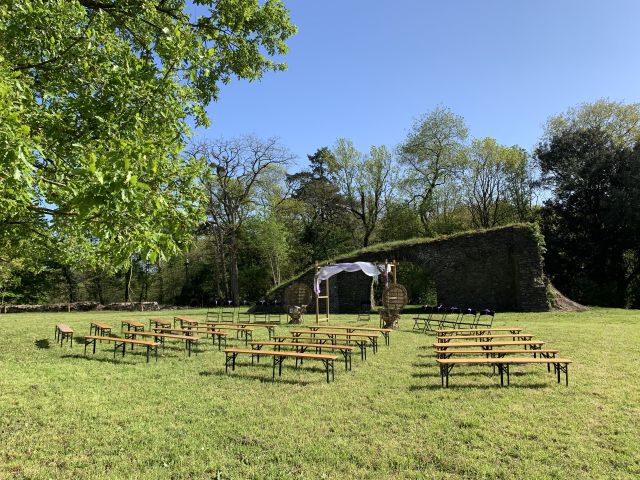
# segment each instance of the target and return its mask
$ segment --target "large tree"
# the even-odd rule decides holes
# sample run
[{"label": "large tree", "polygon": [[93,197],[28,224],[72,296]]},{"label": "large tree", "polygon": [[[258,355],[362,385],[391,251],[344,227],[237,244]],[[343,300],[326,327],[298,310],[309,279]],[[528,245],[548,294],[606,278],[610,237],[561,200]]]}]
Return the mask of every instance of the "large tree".
[{"label": "large tree", "polygon": [[390,153],[384,145],[371,147],[369,155],[361,154],[349,139],[339,138],[334,146],[330,164],[331,173],[345,199],[345,203],[349,213],[360,223],[360,235],[359,241],[362,247],[368,246],[384,207],[387,196],[391,193],[392,167],[392,158]]},{"label": "large tree", "polygon": [[583,130],[600,130],[608,135],[613,144],[617,147],[632,148],[640,141],[640,103],[627,104],[606,99],[601,99],[591,103],[583,103],[577,106],[570,108],[565,112],[551,117],[546,121],[543,138],[543,142],[551,142],[553,138]]},{"label": "large tree", "polygon": [[479,228],[489,228],[512,220],[525,221],[531,206],[533,191],[532,175],[529,168],[528,155],[524,150],[516,146],[507,147],[498,143],[495,139],[487,137],[473,140],[469,151],[468,162],[463,179],[466,199],[474,227]]},{"label": "large tree", "polygon": [[408,189],[411,200],[417,207],[426,234],[432,231],[431,221],[434,215],[435,197],[438,189],[447,189],[447,183],[453,181],[457,174],[461,172],[465,162],[465,142],[467,138],[468,132],[463,118],[443,107],[438,107],[431,112],[422,116],[415,121],[406,139],[399,147],[400,160],[406,167],[407,175],[403,183]]},{"label": "large tree", "polygon": [[208,124],[205,106],[218,97],[219,85],[234,78],[259,79],[267,70],[283,70],[285,65],[271,59],[287,51],[285,42],[296,30],[280,0],[200,0],[188,3],[182,0],[77,0],[54,2],[19,0],[0,5],[0,252],[0,263],[17,256],[34,257],[36,252],[84,263],[102,260],[113,268],[126,264],[135,251],[151,260],[176,253],[190,240],[194,227],[203,215],[203,199],[195,185],[204,167],[197,161],[180,155],[188,134],[190,121],[199,126]]},{"label": "large tree", "polygon": [[339,188],[331,178],[330,169],[335,159],[329,147],[321,147],[313,155],[307,155],[310,165],[309,169],[294,173],[287,176],[292,196],[279,206],[279,210],[290,218],[291,228],[298,227],[297,237],[298,249],[294,254],[301,268],[317,260],[324,260],[354,248],[352,232],[354,227],[351,216],[347,214],[347,203]]},{"label": "large tree", "polygon": [[[261,194],[268,187],[260,184],[271,179],[267,174],[276,167],[288,164],[294,157],[288,150],[280,145],[277,139],[261,140],[251,135],[232,139],[225,139],[203,142],[194,149],[193,155],[203,159],[211,171],[211,176],[205,180],[208,201],[207,205],[208,229],[219,242],[218,247],[223,254],[228,253],[230,269],[230,292],[233,300],[237,303],[240,298],[238,260],[241,231],[244,223],[260,202]],[[227,268],[225,259],[220,262],[222,268]]]},{"label": "large tree", "polygon": [[563,132],[538,146],[536,153],[545,179],[554,196],[546,202],[542,212],[543,227],[548,249],[546,261],[547,270],[558,287],[579,301],[591,304],[623,307],[631,302],[630,287],[638,282],[640,273],[640,146],[637,142],[633,149],[626,146],[608,131],[600,127]]}]

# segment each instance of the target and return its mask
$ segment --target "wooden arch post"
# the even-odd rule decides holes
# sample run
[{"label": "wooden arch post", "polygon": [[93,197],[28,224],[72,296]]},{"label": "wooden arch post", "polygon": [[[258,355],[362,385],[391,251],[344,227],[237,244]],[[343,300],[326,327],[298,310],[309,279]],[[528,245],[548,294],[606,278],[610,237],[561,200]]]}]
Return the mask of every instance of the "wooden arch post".
[{"label": "wooden arch post", "polygon": [[[330,317],[330,313],[329,282],[329,278],[323,281],[325,282],[320,282],[320,292],[316,296],[316,324],[323,322],[329,322]],[[322,298],[325,302],[326,317],[320,318],[320,301]],[[320,264],[316,261],[315,267],[315,271],[316,275],[320,272]],[[324,295],[322,294],[323,286],[324,283]]]},{"label": "wooden arch post", "polygon": [[397,270],[398,262],[394,259],[392,263],[389,263],[387,259],[385,259],[385,276],[390,266],[393,280],[392,284],[393,283],[397,283]]}]

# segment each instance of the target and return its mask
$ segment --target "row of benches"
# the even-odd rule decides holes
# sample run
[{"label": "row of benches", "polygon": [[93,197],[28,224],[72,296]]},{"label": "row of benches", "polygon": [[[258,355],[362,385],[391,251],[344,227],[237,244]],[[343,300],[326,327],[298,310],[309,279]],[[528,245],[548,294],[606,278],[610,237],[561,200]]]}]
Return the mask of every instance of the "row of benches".
[{"label": "row of benches", "polygon": [[[568,365],[573,362],[569,359],[557,357],[559,351],[552,349],[543,349],[544,342],[532,340],[533,335],[521,333],[522,328],[510,327],[490,329],[482,328],[436,330],[437,342],[433,344],[436,355],[436,362],[440,369],[441,383],[443,387],[448,387],[450,373],[455,366],[466,365],[488,365],[499,371],[501,386],[504,386],[505,375],[508,386],[510,382],[509,368],[513,365],[540,364],[546,364],[549,372],[552,365],[559,384],[561,380],[561,373],[565,373],[565,382],[568,387]],[[529,353],[534,355],[526,357],[511,357],[511,355],[521,355]],[[506,331],[510,333],[492,333]],[[512,340],[504,340],[505,336]],[[459,358],[462,354],[466,358]]]},{"label": "row of benches", "polygon": [[[323,353],[323,350],[340,353],[344,359],[346,371],[352,369],[352,351],[359,346],[362,361],[366,359],[367,346],[371,345],[375,354],[378,348],[377,340],[380,335],[384,336],[386,345],[390,345],[390,329],[384,329],[350,326],[336,326],[324,325],[311,327],[307,330],[292,330],[290,335],[273,335],[273,330],[269,328],[270,337],[269,341],[252,341],[251,334],[256,326],[220,324],[216,322],[210,322],[206,325],[199,325],[192,319],[182,317],[177,320],[182,327],[171,327],[171,322],[160,319],[150,319],[149,327],[154,331],[145,332],[143,323],[132,320],[123,320],[120,327],[124,337],[111,336],[112,326],[101,322],[91,322],[90,335],[85,337],[85,354],[89,345],[95,354],[97,342],[114,342],[114,357],[119,350],[124,357],[128,344],[132,349],[136,346],[144,346],[146,350],[147,363],[153,353],[157,361],[158,346],[163,346],[166,338],[183,340],[189,356],[194,349],[194,345],[200,340],[199,334],[211,335],[213,343],[218,337],[218,348],[221,348],[221,338],[225,343],[225,369],[231,368],[235,371],[236,357],[241,354],[251,354],[252,359],[270,355],[273,359],[273,379],[277,368],[280,376],[282,371],[282,364],[286,358],[295,358],[297,366],[307,359],[320,360],[324,364],[328,381],[335,377],[334,362],[339,356]],[[241,331],[250,349],[226,348],[226,333],[218,329]],[[57,324],[56,329],[56,338],[69,331],[72,336],[74,331],[64,324]],[[152,338],[153,341],[142,340],[138,338]],[[267,350],[263,347],[273,347],[273,350]],[[289,348],[294,351],[287,351],[282,348]]]}]

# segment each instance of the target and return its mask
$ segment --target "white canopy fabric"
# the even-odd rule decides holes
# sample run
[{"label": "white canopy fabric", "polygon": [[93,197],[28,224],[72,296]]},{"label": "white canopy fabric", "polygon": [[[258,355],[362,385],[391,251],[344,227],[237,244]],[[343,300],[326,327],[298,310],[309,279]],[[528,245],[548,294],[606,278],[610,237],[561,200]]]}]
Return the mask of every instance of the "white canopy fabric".
[{"label": "white canopy fabric", "polygon": [[[321,268],[314,278],[314,291],[318,296],[320,293],[320,283],[343,271],[350,272],[362,271],[369,276],[374,277],[374,281],[376,281],[379,274],[384,273],[385,269],[384,265],[380,265],[368,262],[355,262],[351,263],[341,263],[328,265]],[[391,263],[387,267],[387,274],[391,269]]]}]

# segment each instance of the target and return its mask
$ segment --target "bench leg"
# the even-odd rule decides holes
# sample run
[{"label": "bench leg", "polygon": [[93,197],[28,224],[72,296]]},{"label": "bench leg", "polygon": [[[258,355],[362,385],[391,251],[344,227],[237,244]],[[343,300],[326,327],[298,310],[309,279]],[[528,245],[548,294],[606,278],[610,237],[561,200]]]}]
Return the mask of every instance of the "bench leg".
[{"label": "bench leg", "polygon": [[274,355],[273,359],[272,376],[272,381],[275,381],[275,376],[276,362],[276,358]]}]

